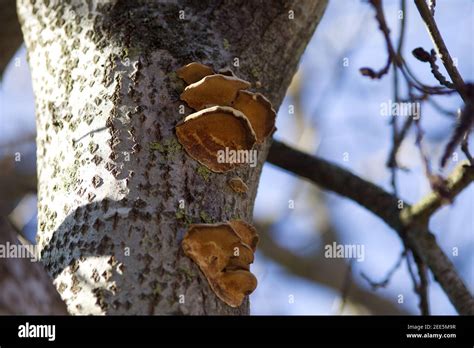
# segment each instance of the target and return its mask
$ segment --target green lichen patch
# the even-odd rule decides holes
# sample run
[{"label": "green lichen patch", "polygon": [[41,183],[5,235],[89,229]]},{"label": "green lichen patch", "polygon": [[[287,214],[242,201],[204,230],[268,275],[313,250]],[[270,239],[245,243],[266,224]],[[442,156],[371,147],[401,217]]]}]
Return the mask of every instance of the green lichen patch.
[{"label": "green lichen patch", "polygon": [[161,287],[158,283],[156,284],[155,284],[152,290],[155,297],[159,297],[162,291]]},{"label": "green lichen patch", "polygon": [[194,273],[190,270],[182,267],[178,269],[179,272],[183,274],[188,281],[190,281],[197,275]]},{"label": "green lichen patch", "polygon": [[182,149],[182,145],[178,142],[176,138],[172,137],[173,138],[169,138],[165,139],[161,142],[151,142],[149,143],[149,147],[150,151],[157,151],[161,154],[162,154],[164,158],[168,160],[172,160]]},{"label": "green lichen patch", "polygon": [[252,76],[256,79],[259,79],[260,75],[260,74],[259,70],[255,67],[252,67],[251,72]]},{"label": "green lichen patch", "polygon": [[197,169],[197,174],[203,178],[206,182],[210,182],[211,172],[207,167],[200,165]]},{"label": "green lichen patch", "polygon": [[193,217],[187,214],[186,214],[184,209],[179,208],[176,212],[175,215],[176,219],[181,222],[186,226],[187,226],[193,223]]},{"label": "green lichen patch", "polygon": [[163,153],[165,150],[164,146],[160,143],[158,142],[150,142],[149,145],[150,150],[154,151],[156,150],[160,152],[161,153]]},{"label": "green lichen patch", "polygon": [[229,50],[230,46],[230,44],[228,40],[226,39],[223,40],[223,45],[225,50]]},{"label": "green lichen patch", "polygon": [[213,221],[211,217],[204,211],[202,211],[201,213],[200,211],[200,216],[201,220],[205,223],[213,223]]},{"label": "green lichen patch", "polygon": [[78,173],[79,167],[78,169],[78,164],[75,163],[74,165],[66,169],[62,178],[63,189],[68,192],[75,190],[75,189],[77,185]]}]

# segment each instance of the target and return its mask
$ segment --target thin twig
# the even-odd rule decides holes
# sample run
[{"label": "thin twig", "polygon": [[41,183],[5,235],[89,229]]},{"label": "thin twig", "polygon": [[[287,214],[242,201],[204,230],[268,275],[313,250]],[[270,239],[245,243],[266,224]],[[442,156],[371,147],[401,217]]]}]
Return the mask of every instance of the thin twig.
[{"label": "thin twig", "polygon": [[351,259],[348,264],[341,291],[341,303],[339,309],[339,311],[342,315],[348,297],[352,282],[352,272],[353,260]]},{"label": "thin twig", "polygon": [[385,288],[389,283],[392,278],[393,274],[399,269],[402,263],[405,258],[407,253],[407,249],[405,249],[400,255],[397,261],[394,266],[390,269],[384,279],[378,282],[371,280],[368,275],[367,275],[363,272],[361,272],[361,277],[367,281],[373,290],[376,290],[380,288]]},{"label": "thin twig", "polygon": [[467,131],[466,134],[465,133],[464,138],[461,144],[461,149],[466,156],[471,166],[474,167],[474,160],[469,150],[469,146],[468,139],[469,134]]},{"label": "thin twig", "polygon": [[447,199],[439,194],[439,192],[434,191],[424,197],[415,204],[409,207],[407,207],[400,213],[400,219],[407,225],[422,221],[426,222],[433,214],[449,200],[451,201],[463,190],[471,183],[474,181],[474,167],[471,167],[465,160],[453,171],[446,180]]},{"label": "thin twig", "polygon": [[[406,0],[401,0],[400,5],[402,16],[400,27],[397,49],[397,56],[402,58],[403,49],[403,45],[405,36],[406,28]],[[398,165],[395,157],[390,157],[390,163],[387,163],[387,165],[390,169],[391,173],[391,184],[394,194],[398,195],[397,179],[397,175]],[[397,104],[400,101],[399,92],[399,76],[397,66],[393,65],[393,87],[394,99]],[[391,123],[392,131],[392,138],[393,144],[397,143],[399,135],[398,132],[397,117],[392,117]]]},{"label": "thin twig", "polygon": [[388,157],[387,165],[389,168],[398,167],[398,164],[396,158],[398,151],[410,128],[413,122],[413,118],[412,117],[408,117],[405,121],[400,131],[396,140],[392,145],[392,147],[390,153]]},{"label": "thin twig", "polygon": [[416,6],[427,28],[429,34],[433,42],[437,54],[442,61],[445,68],[458,92],[464,101],[466,102],[464,87],[464,82],[453,61],[435,21],[432,13],[425,0],[414,0]]},{"label": "thin twig", "polygon": [[[420,311],[422,315],[429,315],[428,285],[426,270],[426,268],[424,264],[418,256],[413,252],[412,252],[407,255],[407,267],[410,277],[412,281],[415,293],[418,294],[420,300],[419,305]],[[413,257],[414,262],[417,266],[419,281],[412,266],[410,256]]]},{"label": "thin twig", "polygon": [[416,265],[417,265],[419,281],[417,290],[420,300],[419,306],[422,315],[430,315],[429,302],[429,298],[428,289],[429,285],[427,268],[425,264],[417,254],[413,254],[414,260]]},{"label": "thin twig", "polygon": [[[325,189],[337,193],[358,203],[382,219],[397,232],[400,237],[409,247],[414,249],[430,269],[436,279],[441,286],[453,305],[460,314],[474,314],[474,300],[472,296],[450,260],[437,243],[435,237],[428,229],[426,224],[414,224],[410,213],[411,205],[404,204],[405,208],[400,213],[399,206],[399,198],[385,191],[379,187],[361,178],[338,166],[329,162],[294,149],[282,143],[275,141],[270,149],[268,157],[269,162],[295,174],[306,178]],[[465,175],[452,174],[448,179],[450,190],[450,197],[453,198],[474,180],[474,175]],[[464,162],[460,165],[466,170]]]},{"label": "thin twig", "polygon": [[388,73],[390,67],[392,63],[396,66],[399,66],[401,64],[392,44],[390,38],[390,30],[386,22],[384,14],[381,0],[369,0],[376,12],[376,19],[379,24],[379,28],[383,34],[386,43],[388,54],[387,62],[383,68],[378,71],[374,71],[373,69],[366,67],[359,69],[363,76],[367,76],[373,79],[379,79]]},{"label": "thin twig", "polygon": [[429,63],[432,73],[435,78],[441,85],[451,89],[456,89],[453,83],[447,80],[447,78],[440,72],[439,67],[436,63],[437,55],[434,49],[429,53],[420,46],[412,51],[413,56],[420,61],[425,63]]}]

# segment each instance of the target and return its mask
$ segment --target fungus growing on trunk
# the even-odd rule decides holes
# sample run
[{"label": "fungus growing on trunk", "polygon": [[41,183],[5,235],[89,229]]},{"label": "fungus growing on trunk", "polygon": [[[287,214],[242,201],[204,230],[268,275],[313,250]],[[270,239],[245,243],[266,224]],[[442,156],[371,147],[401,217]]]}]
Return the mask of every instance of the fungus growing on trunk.
[{"label": "fungus growing on trunk", "polygon": [[236,234],[239,236],[243,243],[247,245],[255,252],[258,242],[258,235],[256,229],[251,225],[242,220],[230,220],[229,223]]},{"label": "fungus growing on trunk", "polygon": [[256,136],[248,119],[243,113],[230,107],[214,106],[189,115],[185,120],[176,126],[176,134],[180,143],[190,156],[214,172],[224,172],[232,169],[236,166],[242,164],[237,162],[227,163],[219,161],[219,151],[234,150],[232,151],[247,150],[251,150],[256,141]]},{"label": "fungus growing on trunk", "polygon": [[201,110],[210,106],[218,105],[221,106],[230,106],[237,96],[237,94],[240,90],[249,88],[252,85],[248,82],[235,77],[218,74],[206,76],[200,80],[187,86],[181,95],[180,98],[188,104],[188,106],[196,110]]},{"label": "fungus growing on trunk", "polygon": [[232,107],[240,111],[246,115],[250,122],[257,136],[257,143],[259,144],[263,143],[266,138],[274,132],[275,128],[275,122],[276,114],[270,102],[261,94],[242,90],[238,92],[236,99],[232,102]]},{"label": "fungus growing on trunk", "polygon": [[213,290],[215,291],[219,298],[232,307],[236,307],[240,306],[245,296],[251,294],[255,289],[257,285],[257,280],[253,274],[247,271],[238,270],[234,271],[230,271],[222,273],[222,276],[216,279]]},{"label": "fungus growing on trunk", "polygon": [[205,65],[195,62],[186,65],[177,70],[177,75],[182,79],[188,84],[192,84],[199,81],[206,76],[214,74],[213,69]]},{"label": "fungus growing on trunk", "polygon": [[254,275],[249,271],[254,259],[254,253],[258,237],[254,228],[245,222],[238,220],[217,224],[195,224],[190,226],[182,242],[182,247],[186,255],[196,263],[207,279],[212,289],[218,297],[230,306],[235,307],[240,306],[245,296],[253,292],[257,285],[257,281]]}]

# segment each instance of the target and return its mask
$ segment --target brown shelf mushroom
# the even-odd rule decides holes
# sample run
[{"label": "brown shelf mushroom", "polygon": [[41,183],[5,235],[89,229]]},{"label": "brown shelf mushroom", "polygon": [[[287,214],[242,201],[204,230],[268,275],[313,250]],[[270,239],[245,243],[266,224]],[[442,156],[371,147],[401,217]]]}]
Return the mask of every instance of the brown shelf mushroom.
[{"label": "brown shelf mushroom", "polygon": [[206,76],[197,82],[193,83],[186,87],[180,97],[184,101],[188,104],[188,106],[196,110],[201,110],[210,106],[218,105],[221,106],[230,106],[237,96],[238,91],[249,88],[252,85],[248,82],[235,77],[218,74]]},{"label": "brown shelf mushroom", "polygon": [[253,226],[242,220],[230,220],[229,223],[234,231],[239,237],[242,241],[244,243],[247,245],[255,252],[256,248],[259,238],[256,230]]},{"label": "brown shelf mushroom", "polygon": [[[191,225],[183,241],[183,248],[186,254],[192,258],[199,265],[201,269],[206,269],[207,274],[212,277],[221,272],[230,265],[236,266],[240,269],[248,269],[248,265],[253,262],[253,251],[246,245],[241,243],[241,238],[237,235],[229,224],[225,223],[223,224],[197,224]],[[235,255],[236,247],[239,255]],[[242,264],[246,266],[238,266]]]},{"label": "brown shelf mushroom", "polygon": [[235,100],[233,101],[232,106],[246,115],[250,122],[257,136],[257,143],[261,144],[275,129],[275,122],[276,114],[270,102],[261,93],[254,93],[247,91],[243,91],[239,91]]},{"label": "brown shelf mushroom", "polygon": [[235,270],[237,271],[226,272],[222,274],[222,276],[217,279],[214,285],[214,291],[222,300],[232,307],[236,307],[240,306],[245,296],[250,294],[257,288],[257,280],[251,272]]},{"label": "brown shelf mushroom", "polygon": [[234,150],[251,150],[256,141],[256,137],[248,119],[243,113],[230,107],[214,106],[189,115],[185,120],[176,126],[176,134],[180,143],[190,156],[214,172],[224,172],[232,169],[241,163],[219,163],[218,159],[219,155],[219,151]]},{"label": "brown shelf mushroom", "polygon": [[[255,229],[244,221],[237,220],[218,224],[195,224],[190,226],[182,242],[182,247],[186,255],[196,263],[206,277],[212,289],[221,300],[233,307],[240,306],[245,296],[251,293],[257,287],[257,280],[250,272],[250,264],[253,263],[257,237]],[[245,228],[250,230],[244,232]]]},{"label": "brown shelf mushroom", "polygon": [[177,70],[177,75],[182,79],[188,84],[192,84],[199,81],[206,76],[214,74],[213,69],[208,66],[195,62],[186,65]]}]

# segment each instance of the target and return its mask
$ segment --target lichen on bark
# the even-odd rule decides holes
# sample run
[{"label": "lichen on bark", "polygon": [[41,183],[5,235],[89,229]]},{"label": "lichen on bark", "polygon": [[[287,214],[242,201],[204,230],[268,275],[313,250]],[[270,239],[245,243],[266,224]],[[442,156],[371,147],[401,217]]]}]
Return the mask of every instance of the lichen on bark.
[{"label": "lichen on bark", "polygon": [[[203,210],[213,221],[226,221],[236,217],[251,221],[260,172],[268,151],[269,141],[258,147],[258,164],[256,168],[244,167],[227,174],[208,173],[208,181],[199,174],[200,165],[179,149],[171,155],[149,145],[174,143],[174,126],[185,117],[179,95],[183,87],[174,71],[193,60],[218,68],[232,67],[243,79],[261,84],[260,92],[267,96],[277,109],[294,72],[301,54],[323,13],[327,1],[217,1],[213,2],[177,1],[50,1],[18,0],[18,11],[31,68],[37,117],[39,226],[38,243],[42,251],[42,260],[72,314],[249,314],[248,300],[239,308],[231,308],[217,298],[197,268],[182,252],[179,245],[186,229],[185,219],[176,218],[179,211],[193,223],[200,222]],[[225,189],[228,179],[239,176],[248,186],[247,195],[236,195]],[[295,11],[295,19],[288,17],[289,10]],[[185,115],[192,111],[184,106]]]}]

